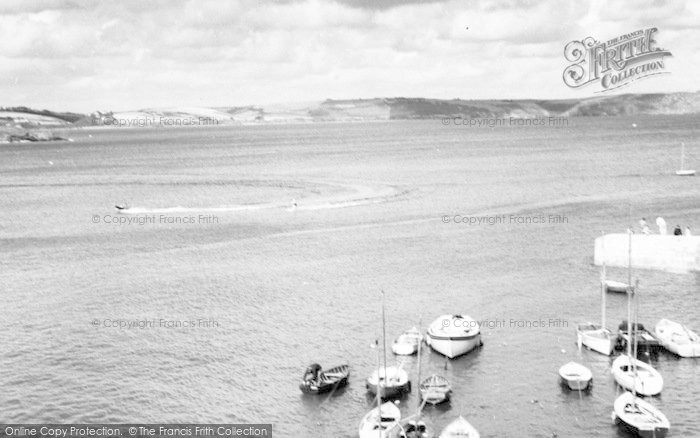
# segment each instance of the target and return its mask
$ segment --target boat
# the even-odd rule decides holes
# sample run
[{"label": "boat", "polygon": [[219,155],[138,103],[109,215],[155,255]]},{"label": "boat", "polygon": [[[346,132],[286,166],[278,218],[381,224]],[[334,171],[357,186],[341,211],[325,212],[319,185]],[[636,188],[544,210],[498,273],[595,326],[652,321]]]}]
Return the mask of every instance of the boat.
[{"label": "boat", "polygon": [[394,342],[392,346],[392,351],[398,355],[414,355],[418,350],[418,344],[423,341],[423,336],[417,328],[413,327],[400,335]]},{"label": "boat", "polygon": [[647,438],[664,438],[667,434],[670,428],[670,423],[666,416],[658,409],[651,404],[637,397],[632,392],[624,392],[614,401],[614,410],[612,414],[613,421],[636,436]]},{"label": "boat", "polygon": [[611,280],[606,280],[605,283],[605,288],[607,292],[622,293],[626,293],[629,287],[629,284],[622,282]]},{"label": "boat", "polygon": [[592,372],[586,367],[573,361],[564,365],[559,369],[559,373],[561,380],[569,389],[581,391],[586,389],[590,386],[592,379]]},{"label": "boat", "polygon": [[364,416],[359,425],[359,438],[396,438],[400,437],[401,431],[401,427],[399,422],[401,418],[401,414],[399,409],[393,402],[387,402],[371,410]]},{"label": "boat", "polygon": [[611,355],[615,344],[612,332],[606,328],[606,294],[607,284],[605,278],[605,262],[601,269],[601,324],[595,324],[591,322],[583,323],[577,325],[577,342],[579,346],[584,346],[589,349],[608,356]]},{"label": "boat", "polygon": [[349,373],[349,365],[342,365],[323,371],[319,364],[315,363],[307,367],[299,386],[302,392],[312,394],[318,394],[327,392],[347,385]]},{"label": "boat", "polygon": [[[432,438],[436,435],[431,423],[422,417],[422,410],[424,407],[426,402],[419,397],[418,400],[419,404],[416,413],[405,418],[401,423],[402,432],[400,436],[402,438]],[[422,352],[421,350],[422,342],[419,342],[417,346],[418,361],[416,381],[421,382],[421,366]]]},{"label": "boat", "polygon": [[130,208],[128,204],[124,203],[120,204],[116,204],[115,207],[118,211],[128,210]]},{"label": "boat", "polygon": [[431,348],[447,357],[451,359],[467,353],[482,345],[479,323],[468,316],[456,314],[454,315],[443,315],[438,318],[429,326],[426,338],[426,342]]},{"label": "boat", "polygon": [[444,402],[449,401],[452,391],[449,381],[444,377],[437,375],[432,375],[420,382],[420,387],[419,387],[421,399],[432,405],[438,404]]},{"label": "boat", "polygon": [[623,320],[618,327],[618,334],[616,348],[619,350],[624,350],[632,338],[635,343],[637,351],[646,351],[648,352],[660,349],[662,346],[656,336],[646,329],[644,325],[640,323],[631,323],[632,335],[630,339],[630,335],[627,320]]},{"label": "boat", "polygon": [[589,349],[608,356],[611,355],[615,345],[614,338],[610,330],[601,326],[601,325],[589,322],[587,323],[582,323],[577,325],[577,339],[579,344],[585,346]]},{"label": "boat", "polygon": [[695,174],[695,170],[689,169],[685,169],[685,146],[683,142],[681,145],[681,152],[680,169],[674,173],[678,176],[694,176]]},{"label": "boat", "polygon": [[373,371],[366,381],[366,388],[374,395],[379,394],[380,398],[392,398],[399,397],[411,391],[411,385],[407,372],[400,367],[392,366],[385,366]]},{"label": "boat", "polygon": [[666,319],[662,319],[655,325],[655,334],[661,345],[671,352],[683,357],[700,357],[700,337],[691,330],[678,323]]},{"label": "boat", "polygon": [[617,383],[626,390],[635,392],[637,394],[645,396],[652,396],[661,393],[663,386],[663,378],[660,373],[647,363],[628,355],[619,355],[613,362],[611,371]]},{"label": "boat", "polygon": [[435,436],[434,431],[430,424],[426,423],[426,421],[418,419],[419,420],[411,420],[402,425],[402,430],[399,438],[432,438]]},{"label": "boat", "polygon": [[[647,396],[652,396],[661,393],[663,386],[663,377],[652,366],[636,358],[638,345],[635,341],[635,336],[636,330],[631,330],[631,339],[627,344],[627,353],[619,356],[613,361],[611,371],[616,382],[623,388],[636,394]],[[638,280],[636,285],[628,294],[628,320],[632,320],[632,297],[638,289]],[[630,326],[635,328],[634,321]]]},{"label": "boat", "polygon": [[[634,347],[635,352],[639,351],[639,346],[643,347],[643,351],[650,351],[659,348],[660,344],[651,333],[644,329],[643,325],[636,322],[631,326],[633,333],[630,335],[627,322],[632,318],[630,313],[627,320],[623,321],[618,327],[618,333],[615,348],[618,350],[625,350],[631,339],[635,339],[637,344]],[[632,285],[632,231],[628,228],[628,278],[626,291],[627,295],[628,309],[628,314],[631,310],[632,300],[635,295],[636,291]]]},{"label": "boat", "polygon": [[381,297],[382,339],[383,366],[380,360],[380,351],[378,341],[375,342],[375,347],[377,347],[378,357],[377,369],[367,378],[366,387],[370,393],[377,395],[378,398],[384,398],[399,397],[411,391],[411,384],[406,371],[400,366],[386,366],[386,339],[384,293],[382,290]]},{"label": "boat", "polygon": [[449,424],[445,427],[439,436],[439,438],[479,438],[480,436],[478,431],[465,419],[461,416]]}]

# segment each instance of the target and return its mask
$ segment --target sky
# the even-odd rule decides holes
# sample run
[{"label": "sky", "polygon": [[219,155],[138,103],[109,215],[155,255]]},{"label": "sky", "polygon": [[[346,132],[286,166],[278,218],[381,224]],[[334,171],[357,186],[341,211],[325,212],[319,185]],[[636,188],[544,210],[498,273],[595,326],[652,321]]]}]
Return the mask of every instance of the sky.
[{"label": "sky", "polygon": [[227,1],[209,0],[4,0],[0,2],[0,106],[20,105],[64,111],[122,110],[184,106],[215,107],[373,97],[424,97],[453,99],[583,98],[598,95],[595,88],[572,89],[563,84],[562,72],[570,63],[563,57],[566,43],[590,36],[604,41],[646,27],[658,27],[657,44],[674,55],[665,59],[668,74],[639,80],[618,91],[628,93],[700,91],[700,2],[691,0],[632,0],[612,2],[593,0],[474,0],[468,1],[328,0]]}]

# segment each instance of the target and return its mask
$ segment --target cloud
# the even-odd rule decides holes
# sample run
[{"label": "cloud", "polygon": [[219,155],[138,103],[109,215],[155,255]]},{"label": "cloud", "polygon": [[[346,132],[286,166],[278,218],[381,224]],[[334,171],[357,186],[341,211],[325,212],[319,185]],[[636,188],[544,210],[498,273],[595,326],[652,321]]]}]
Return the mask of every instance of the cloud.
[{"label": "cloud", "polygon": [[634,0],[623,5],[598,0],[576,2],[513,0],[442,1],[354,0],[290,0],[267,2],[248,0],[225,2],[213,0],[98,1],[86,0],[11,0],[0,3],[0,78],[5,106],[22,104],[88,111],[99,107],[123,109],[197,104],[220,106],[293,100],[317,100],[329,97],[413,96],[478,98],[581,97],[581,90],[569,90],[560,80],[564,68],[563,47],[567,42],[589,36],[603,40],[644,27],[659,27],[658,44],[674,52],[672,80],[645,80],[626,91],[649,91],[699,88],[695,73],[700,67],[699,36],[700,2]]}]

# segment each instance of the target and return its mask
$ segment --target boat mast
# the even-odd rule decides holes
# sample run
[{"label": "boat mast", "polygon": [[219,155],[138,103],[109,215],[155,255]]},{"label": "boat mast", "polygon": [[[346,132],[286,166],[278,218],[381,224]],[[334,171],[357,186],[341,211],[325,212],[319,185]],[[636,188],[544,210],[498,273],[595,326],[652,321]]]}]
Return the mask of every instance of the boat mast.
[{"label": "boat mast", "polygon": [[[381,308],[382,322],[382,328],[383,356],[384,378],[384,386],[386,389],[388,379],[387,375],[386,366],[386,341],[385,318],[385,307],[384,292],[382,289],[381,294],[381,302],[382,310]],[[382,382],[378,375],[378,393],[379,391],[379,384]]]},{"label": "boat mast", "polygon": [[627,296],[628,300],[627,307],[627,329],[628,333],[627,348],[627,354],[630,359],[630,364],[632,360],[631,341],[632,343],[631,316],[631,302],[634,291],[631,282],[631,251],[632,233],[631,229],[628,229],[628,281]]},{"label": "boat mast", "polygon": [[[634,340],[635,340],[633,347],[634,347],[634,356],[636,360],[638,352],[638,343],[636,337],[636,333],[638,326],[638,317],[639,303],[637,294],[639,281],[637,278],[635,281],[634,310],[634,327],[635,329],[634,334],[635,336]],[[635,360],[633,368],[635,380],[637,376],[637,366]]]},{"label": "boat mast", "polygon": [[628,279],[627,283],[630,288],[632,285],[632,279],[631,281],[632,275],[632,264],[631,260],[632,254],[632,230],[628,228]]},{"label": "boat mast", "polygon": [[[421,353],[422,339],[420,339],[418,343],[417,355],[418,355],[417,378],[416,384],[420,385],[421,379],[420,381],[421,375]],[[419,321],[418,331],[422,334],[421,328],[422,322],[422,317]],[[417,397],[419,404],[419,415],[420,413],[420,408],[422,404],[420,396],[418,397]]]},{"label": "boat mast", "polygon": [[601,330],[604,330],[606,327],[606,288],[605,284],[606,276],[605,246],[604,241],[604,234],[602,233],[601,239],[602,253],[603,258],[602,262],[601,279]]},{"label": "boat mast", "polygon": [[377,367],[378,377],[377,384],[376,399],[378,414],[378,420],[380,425],[382,416],[381,409],[381,399],[379,387],[380,378],[379,373],[381,366],[381,361],[380,356],[379,345],[378,340],[375,340],[375,346],[377,350]]},{"label": "boat mast", "polygon": [[639,281],[640,280],[636,279],[635,284],[635,293],[634,297],[635,307],[635,321],[634,328],[635,326],[634,351],[634,360],[631,360],[632,367],[633,371],[633,391],[635,404],[636,406],[636,389],[638,374],[637,359],[638,345],[636,339],[636,333],[638,313],[638,299],[636,293],[638,289]]}]

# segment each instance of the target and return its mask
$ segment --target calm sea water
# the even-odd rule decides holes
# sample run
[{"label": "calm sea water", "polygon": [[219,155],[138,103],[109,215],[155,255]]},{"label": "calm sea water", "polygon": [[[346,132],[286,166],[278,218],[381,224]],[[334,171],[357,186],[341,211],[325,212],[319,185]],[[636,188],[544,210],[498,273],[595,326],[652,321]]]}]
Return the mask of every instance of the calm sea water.
[{"label": "calm sea water", "polygon": [[[700,179],[674,177],[682,141],[687,144],[690,161],[700,167],[697,117],[572,119],[567,127],[471,128],[432,121],[185,129],[86,130],[73,133],[74,143],[0,145],[0,275],[2,310],[0,322],[0,422],[273,422],[276,437],[355,437],[360,419],[372,405],[363,383],[377,362],[370,344],[381,335],[379,290],[386,291],[388,345],[403,329],[427,324],[443,313],[462,313],[494,324],[483,328],[484,348],[451,362],[426,349],[422,357],[422,375],[442,373],[454,384],[454,398],[448,406],[424,409],[425,416],[439,429],[462,414],[487,437],[624,437],[609,419],[617,389],[609,372],[612,359],[575,348],[575,323],[599,318],[598,269],[592,265],[593,239],[603,232],[620,232],[641,217],[664,216],[671,227],[677,223],[700,231]],[[700,329],[700,277],[640,270],[640,321],[651,327],[664,316]],[[697,406],[700,399],[700,361],[662,354],[651,360],[666,380],[662,395],[651,400],[670,418],[673,436],[700,436]],[[351,365],[350,386],[329,396],[304,397],[296,387],[305,367],[315,361],[327,367],[346,362]],[[594,373],[594,389],[587,395],[561,390],[556,370],[572,359],[588,365]],[[613,329],[626,314],[625,297],[609,296],[607,325]],[[508,215],[505,223],[473,225],[454,222],[454,215]],[[405,416],[417,408],[416,389],[400,403]],[[137,214],[116,215],[113,204],[127,202]],[[418,359],[411,357],[403,365],[415,380]],[[626,272],[613,270],[609,276],[624,280]]]}]

